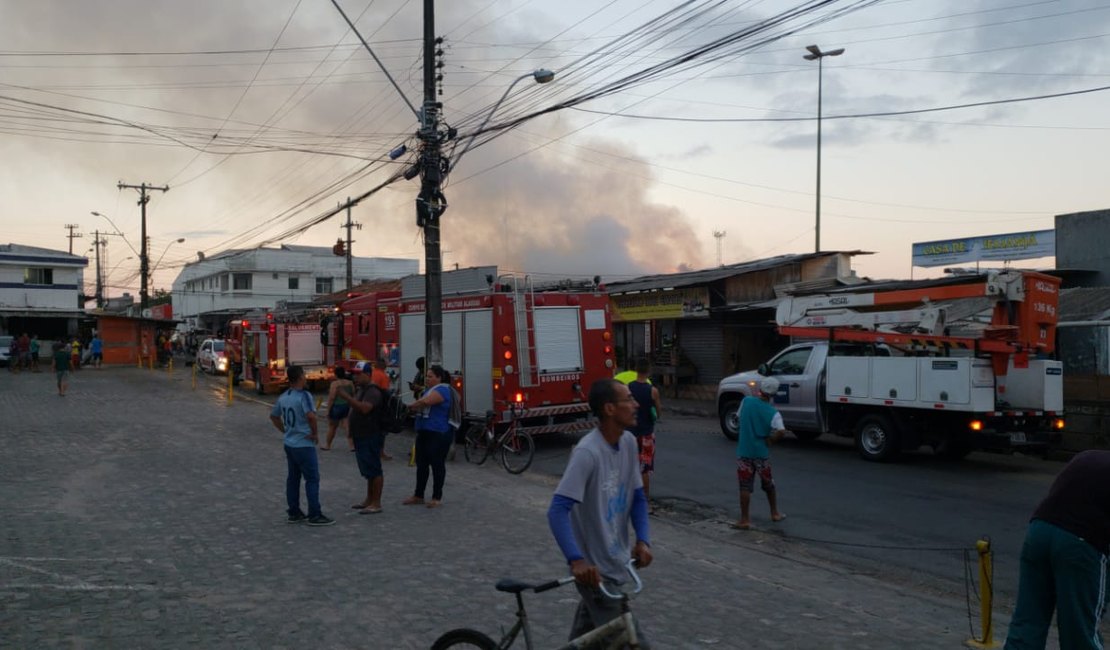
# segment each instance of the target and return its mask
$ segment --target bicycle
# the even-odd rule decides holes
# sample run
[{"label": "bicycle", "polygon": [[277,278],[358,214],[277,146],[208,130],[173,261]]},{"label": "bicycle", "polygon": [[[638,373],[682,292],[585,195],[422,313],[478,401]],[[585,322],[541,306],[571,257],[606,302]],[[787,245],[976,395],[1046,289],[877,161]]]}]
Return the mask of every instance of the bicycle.
[{"label": "bicycle", "polygon": [[517,415],[518,405],[509,401],[510,421],[501,433],[497,433],[497,413],[491,410],[487,411],[484,423],[476,423],[469,428],[465,435],[464,453],[467,460],[477,465],[481,465],[497,450],[501,464],[510,474],[520,474],[529,468],[533,461],[535,451],[534,442],[531,436],[519,428]]},{"label": "bicycle", "polygon": [[[529,590],[538,593],[557,588],[574,581],[572,575],[537,585],[533,585],[513,579],[501,579],[494,587],[499,591],[515,594],[517,604],[516,621],[510,630],[503,635],[500,641],[495,641],[484,633],[470,628],[458,628],[444,633],[433,643],[432,650],[447,650],[451,648],[477,648],[481,650],[504,650],[511,647],[519,634],[523,632],[526,650],[534,650],[528,619],[523,600],[522,592]],[[635,650],[640,648],[636,628],[629,605],[630,597],[641,592],[643,585],[634,567],[635,560],[630,560],[625,568],[633,579],[634,589],[631,593],[620,591],[612,594],[602,582],[599,586],[605,597],[620,601],[621,615],[607,623],[567,642],[558,650],[570,650],[599,647],[615,650],[626,647]],[[606,641],[604,646],[596,645]]]}]

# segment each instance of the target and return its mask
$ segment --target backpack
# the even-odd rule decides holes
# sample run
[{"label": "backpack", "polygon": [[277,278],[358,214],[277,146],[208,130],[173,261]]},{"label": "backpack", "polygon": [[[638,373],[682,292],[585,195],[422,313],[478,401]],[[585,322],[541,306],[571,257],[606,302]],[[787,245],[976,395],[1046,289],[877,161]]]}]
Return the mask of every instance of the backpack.
[{"label": "backpack", "polygon": [[381,410],[379,418],[379,425],[382,431],[386,433],[400,433],[404,428],[408,410],[399,396],[396,391],[392,390],[385,391],[378,388],[383,397]]}]

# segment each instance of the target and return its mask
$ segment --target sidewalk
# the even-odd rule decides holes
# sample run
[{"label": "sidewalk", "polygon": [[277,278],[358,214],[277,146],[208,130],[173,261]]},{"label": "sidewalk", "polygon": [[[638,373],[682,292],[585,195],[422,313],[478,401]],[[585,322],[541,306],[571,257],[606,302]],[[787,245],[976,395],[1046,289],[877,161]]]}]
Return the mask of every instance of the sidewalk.
[{"label": "sidewalk", "polygon": [[[0,416],[8,424],[0,436],[7,453],[0,457],[0,497],[6,505],[7,524],[0,547],[0,625],[8,647],[428,648],[439,634],[457,626],[474,627],[492,635],[512,624],[513,599],[492,589],[497,578],[509,576],[538,581],[565,574],[565,566],[547,528],[545,513],[555,481],[532,474],[511,477],[493,462],[476,468],[459,460],[449,464],[444,506],[436,510],[398,505],[412,489],[415,471],[404,463],[411,436],[390,435],[387,446],[397,459],[386,463],[385,513],[371,516],[356,515],[347,506],[361,498],[365,485],[341,441],[321,455],[323,511],[339,521],[330,528],[311,528],[284,524],[284,464],[280,436],[267,421],[268,409],[253,399],[226,406],[222,393],[208,382],[191,391],[187,372],[104,369],[78,372],[65,399],[53,394],[51,374],[0,375]],[[734,532],[718,519],[681,524],[653,518],[654,565],[642,572],[647,587],[634,606],[656,648],[845,648],[860,649],[959,648],[968,634],[966,606],[790,556],[790,545],[772,534]],[[526,598],[539,649],[564,641],[576,602],[575,591],[568,588]]]}]

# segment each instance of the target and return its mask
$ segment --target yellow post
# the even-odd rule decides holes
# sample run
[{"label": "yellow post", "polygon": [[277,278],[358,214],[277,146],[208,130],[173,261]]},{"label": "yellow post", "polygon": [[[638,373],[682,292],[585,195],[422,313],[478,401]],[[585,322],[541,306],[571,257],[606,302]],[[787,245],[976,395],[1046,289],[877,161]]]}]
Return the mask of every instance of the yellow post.
[{"label": "yellow post", "polygon": [[228,379],[227,394],[227,400],[229,405],[233,402],[233,373],[229,368],[227,375]]},{"label": "yellow post", "polygon": [[167,364],[167,374],[172,374],[173,364],[173,360],[171,356]]},{"label": "yellow post", "polygon": [[968,646],[974,648],[995,648],[999,646],[993,639],[992,610],[993,588],[993,573],[992,556],[989,537],[976,541],[976,548],[979,559],[980,602],[982,635],[982,639],[971,639],[966,642]]}]

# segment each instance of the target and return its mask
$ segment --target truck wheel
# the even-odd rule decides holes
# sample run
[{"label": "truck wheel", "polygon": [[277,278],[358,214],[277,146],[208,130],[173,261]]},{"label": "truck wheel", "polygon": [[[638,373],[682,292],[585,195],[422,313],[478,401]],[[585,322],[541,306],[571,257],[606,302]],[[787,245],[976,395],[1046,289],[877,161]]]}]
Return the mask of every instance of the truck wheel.
[{"label": "truck wheel", "polygon": [[863,459],[875,462],[885,462],[895,459],[900,451],[900,443],[898,431],[890,418],[884,415],[876,414],[871,414],[863,417],[858,423],[855,433],[855,444],[858,452]]},{"label": "truck wheel", "polygon": [[803,442],[807,442],[815,440],[821,436],[823,432],[817,431],[800,431],[794,430],[792,432],[795,438]]},{"label": "truck wheel", "polygon": [[719,411],[720,426],[723,433],[727,438],[734,441],[738,439],[739,423],[737,413],[742,398],[728,398],[721,403]]}]

